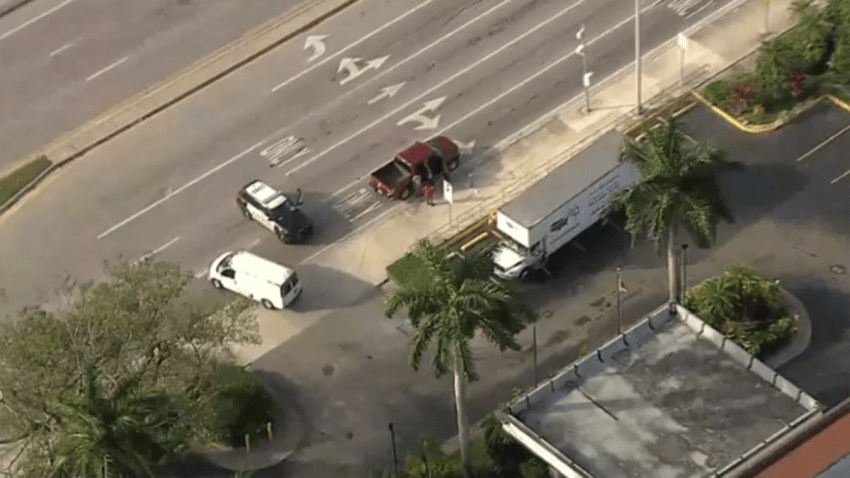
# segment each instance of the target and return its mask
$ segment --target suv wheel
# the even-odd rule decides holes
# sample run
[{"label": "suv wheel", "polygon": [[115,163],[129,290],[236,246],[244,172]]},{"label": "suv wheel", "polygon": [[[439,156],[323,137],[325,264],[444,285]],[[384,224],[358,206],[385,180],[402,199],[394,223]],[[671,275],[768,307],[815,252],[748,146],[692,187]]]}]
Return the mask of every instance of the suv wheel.
[{"label": "suv wheel", "polygon": [[401,193],[400,198],[402,200],[406,200],[410,197],[412,189],[412,186],[408,186],[408,187],[404,189]]},{"label": "suv wheel", "polygon": [[450,171],[454,171],[459,165],[459,158],[455,158],[455,159],[448,163],[446,168]]},{"label": "suv wheel", "polygon": [[291,239],[288,233],[279,228],[276,229],[276,234],[279,239],[284,243],[286,244],[290,244],[291,243]]},{"label": "suv wheel", "polygon": [[261,302],[261,303],[265,308],[270,310],[274,310],[275,308],[274,304],[272,304],[270,300],[266,299],[262,299]]},{"label": "suv wheel", "polygon": [[214,288],[218,289],[222,289],[223,287],[222,283],[217,279],[212,279],[211,282]]},{"label": "suv wheel", "polygon": [[532,271],[531,268],[526,268],[521,271],[519,278],[522,280],[528,280],[530,276]]}]

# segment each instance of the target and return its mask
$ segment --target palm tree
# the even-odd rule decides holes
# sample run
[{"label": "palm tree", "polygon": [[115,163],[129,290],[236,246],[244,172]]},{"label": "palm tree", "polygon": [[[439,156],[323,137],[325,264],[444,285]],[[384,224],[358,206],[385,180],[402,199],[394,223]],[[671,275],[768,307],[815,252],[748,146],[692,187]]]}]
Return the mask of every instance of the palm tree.
[{"label": "palm tree", "polygon": [[516,336],[536,315],[519,297],[517,292],[490,278],[493,268],[493,261],[491,252],[473,253],[467,256],[455,256],[425,240],[421,240],[412,254],[417,258],[422,268],[421,273],[428,275],[430,281],[402,284],[385,299],[386,315],[391,318],[400,308],[406,309],[415,332],[411,340],[410,366],[418,371],[423,354],[429,347],[433,347],[434,354],[432,364],[436,377],[440,377],[451,369],[454,374],[454,386],[461,457],[465,475],[469,476],[470,471],[468,450],[469,440],[469,427],[466,409],[466,383],[477,379],[469,343],[478,331],[503,351],[507,349],[520,350]]},{"label": "palm tree", "polygon": [[737,163],[727,161],[720,150],[704,142],[698,142],[684,135],[678,128],[674,119],[670,118],[658,127],[650,129],[642,140],[626,139],[621,148],[620,160],[634,163],[642,175],[637,184],[617,194],[614,200],[615,207],[624,211],[627,217],[626,228],[632,235],[634,243],[644,235],[655,242],[658,252],[666,245],[667,251],[670,301],[677,301],[679,287],[676,240],[678,232],[684,228],[701,248],[710,247],[716,239],[717,227],[720,220],[733,221],[731,212],[722,199],[716,175],[719,171],[733,167],[737,167]]},{"label": "palm tree", "polygon": [[59,427],[59,432],[51,445],[53,458],[49,473],[53,476],[87,476],[103,478],[126,476],[154,476],[154,466],[173,453],[177,445],[171,438],[171,429],[178,419],[173,403],[168,397],[160,393],[142,391],[133,378],[117,384],[112,392],[105,390],[103,378],[93,366],[87,366],[84,371],[83,387],[79,396],[62,396],[54,406],[65,418]]}]

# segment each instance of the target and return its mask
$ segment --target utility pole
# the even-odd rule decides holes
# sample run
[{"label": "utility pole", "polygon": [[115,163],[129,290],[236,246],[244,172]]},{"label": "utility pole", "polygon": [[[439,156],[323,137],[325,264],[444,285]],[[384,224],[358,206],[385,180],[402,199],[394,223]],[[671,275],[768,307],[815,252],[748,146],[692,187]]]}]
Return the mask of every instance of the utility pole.
[{"label": "utility pole", "polygon": [[587,71],[586,51],[585,34],[584,36],[585,26],[583,23],[576,35],[576,38],[580,41],[580,45],[576,49],[576,53],[582,57],[582,79],[584,90],[586,109],[588,113],[591,111],[589,87],[590,85],[590,77],[592,74]]},{"label": "utility pole", "polygon": [[394,426],[391,421],[388,426],[390,432],[392,444],[393,459],[394,471],[394,476],[398,476],[398,465],[397,452],[395,440],[394,430]]},{"label": "utility pole", "polygon": [[640,34],[640,0],[635,0],[635,76],[636,92],[635,90],[636,98],[636,114],[638,115],[642,114],[641,93],[641,57]]}]

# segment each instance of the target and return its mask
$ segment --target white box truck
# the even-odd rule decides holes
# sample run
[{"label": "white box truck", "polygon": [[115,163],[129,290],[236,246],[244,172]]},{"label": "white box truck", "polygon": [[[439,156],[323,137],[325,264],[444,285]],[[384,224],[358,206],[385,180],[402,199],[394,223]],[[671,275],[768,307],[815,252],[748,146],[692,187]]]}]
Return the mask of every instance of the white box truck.
[{"label": "white box truck", "polygon": [[613,197],[618,192],[635,184],[639,178],[639,170],[632,163],[621,163],[618,156],[624,136],[616,131],[610,131],[504,206],[497,213],[496,234],[501,240],[495,251],[495,274],[502,279],[526,278],[528,274],[545,266],[548,256],[565,245],[590,226],[608,215]]}]

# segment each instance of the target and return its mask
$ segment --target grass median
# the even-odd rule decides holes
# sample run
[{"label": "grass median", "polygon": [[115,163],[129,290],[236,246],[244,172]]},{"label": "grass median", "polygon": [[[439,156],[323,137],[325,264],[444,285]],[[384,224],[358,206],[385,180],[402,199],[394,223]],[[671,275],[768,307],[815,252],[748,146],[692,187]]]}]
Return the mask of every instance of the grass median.
[{"label": "grass median", "polygon": [[4,177],[0,178],[0,206],[3,205],[45,171],[53,164],[47,157],[43,155],[21,166]]}]

